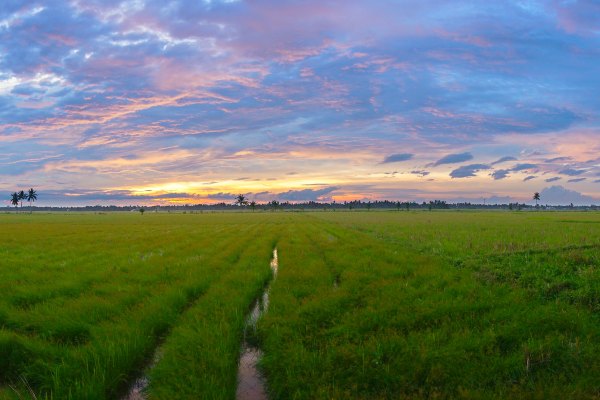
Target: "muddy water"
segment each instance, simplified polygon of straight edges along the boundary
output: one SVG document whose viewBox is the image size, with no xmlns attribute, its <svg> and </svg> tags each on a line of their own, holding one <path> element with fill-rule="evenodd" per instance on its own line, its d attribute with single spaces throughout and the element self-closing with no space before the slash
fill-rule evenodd
<svg viewBox="0 0 600 400">
<path fill-rule="evenodd" d="M 147 398 L 145 392 L 149 384 L 149 379 L 147 373 L 157 364 L 161 357 L 162 353 L 159 346 L 155 352 L 150 363 L 146 368 L 143 374 L 130 386 L 127 394 L 120 399 L 123 400 L 146 400 Z"/>
<path fill-rule="evenodd" d="M 236 400 L 267 400 L 267 396 L 265 388 L 265 382 L 257 366 L 262 354 L 261 350 L 248 340 L 248 336 L 256 331 L 256 325 L 261 316 L 267 311 L 269 303 L 269 295 L 270 283 L 260 298 L 256 300 L 247 319 L 244 334 L 238 371 L 238 385 L 236 395 Z M 273 257 L 270 264 L 273 276 L 272 280 L 276 278 L 278 270 L 278 258 L 277 249 L 273 249 Z"/>
<path fill-rule="evenodd" d="M 146 398 L 144 394 L 144 390 L 148 385 L 148 379 L 145 377 L 138 379 L 130 389 L 130 390 L 126 397 L 122 398 L 125 400 L 145 400 Z"/>
</svg>

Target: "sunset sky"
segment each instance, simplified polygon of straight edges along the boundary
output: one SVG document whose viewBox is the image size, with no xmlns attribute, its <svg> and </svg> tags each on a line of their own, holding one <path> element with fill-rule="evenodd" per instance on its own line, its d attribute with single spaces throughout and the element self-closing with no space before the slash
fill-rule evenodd
<svg viewBox="0 0 600 400">
<path fill-rule="evenodd" d="M 214 0 L 2 0 L 0 4 L 0 193 L 6 206 L 11 192 L 33 186 L 39 191 L 39 205 L 149 204 L 229 202 L 240 192 L 257 201 L 408 200 L 530 201 L 533 191 L 542 192 L 542 202 L 600 203 L 600 2 L 593 0 L 440 1 Z"/>
</svg>

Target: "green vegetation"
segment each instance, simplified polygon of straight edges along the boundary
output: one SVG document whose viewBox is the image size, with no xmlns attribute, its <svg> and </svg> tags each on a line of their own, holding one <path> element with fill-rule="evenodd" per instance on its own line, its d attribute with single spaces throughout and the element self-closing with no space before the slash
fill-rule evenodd
<svg viewBox="0 0 600 400">
<path fill-rule="evenodd" d="M 38 197 L 37 191 L 31 188 L 26 192 L 22 190 L 18 192 L 13 192 L 10 196 L 10 203 L 17 208 L 20 203 L 22 209 L 22 201 L 26 199 L 29 203 L 31 213 L 31 203 L 36 201 Z"/>
<path fill-rule="evenodd" d="M 274 241 L 273 228 L 256 219 L 252 221 L 241 215 L 198 216 L 140 215 L 107 215 L 37 215 L 3 216 L 0 250 L 0 362 L 0 384 L 4 385 L 0 398 L 13 396 L 7 384 L 15 382 L 21 395 L 27 396 L 25 382 L 41 395 L 59 399 L 116 399 L 152 355 L 157 344 L 173 329 L 165 344 L 164 364 L 177 355 L 178 346 L 187 346 L 185 332 L 172 328 L 178 323 L 207 336 L 192 338 L 200 341 L 217 333 L 224 343 L 239 343 L 243 326 L 243 316 L 252 298 L 262 285 L 269 270 L 268 264 Z M 219 382 L 227 372 L 236 379 L 236 351 L 229 356 L 229 372 L 218 366 L 202 372 L 210 382 Z M 161 363 L 156 372 L 157 392 L 164 370 Z M 207 307 L 214 307 L 209 319 L 203 317 Z M 205 353 L 192 353 L 202 364 Z M 227 388 L 231 385 L 231 379 L 225 379 Z M 224 390 L 215 385 L 212 391 Z"/>
<path fill-rule="evenodd" d="M 0 225 L 0 399 L 31 398 L 30 389 L 40 399 L 118 399 L 160 349 L 149 375 L 148 399 L 234 399 L 236 370 L 246 313 L 270 277 L 269 261 L 274 247 L 279 249 L 279 275 L 271 286 L 269 311 L 258 321 L 257 340 L 264 353 L 260 365 L 267 379 L 271 399 L 511 398 L 600 398 L 600 318 L 600 213 L 410 211 L 381 212 L 154 214 L 1 215 Z"/>
</svg>

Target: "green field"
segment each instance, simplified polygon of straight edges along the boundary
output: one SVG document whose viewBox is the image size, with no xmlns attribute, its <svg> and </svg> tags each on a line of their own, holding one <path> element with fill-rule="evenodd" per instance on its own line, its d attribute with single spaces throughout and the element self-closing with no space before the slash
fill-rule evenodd
<svg viewBox="0 0 600 400">
<path fill-rule="evenodd" d="M 260 366 L 266 379 L 270 399 L 531 398 L 600 398 L 600 213 L 546 212 L 375 211 L 371 212 L 264 212 L 184 214 L 0 214 L 0 399 L 120 399 L 160 349 L 160 356 L 149 372 L 148 399 L 235 399 L 238 361 L 246 316 L 272 275 L 269 265 L 274 247 L 279 251 L 279 273 L 271 285 L 268 312 L 259 320 L 255 339 L 264 353 Z"/>
</svg>

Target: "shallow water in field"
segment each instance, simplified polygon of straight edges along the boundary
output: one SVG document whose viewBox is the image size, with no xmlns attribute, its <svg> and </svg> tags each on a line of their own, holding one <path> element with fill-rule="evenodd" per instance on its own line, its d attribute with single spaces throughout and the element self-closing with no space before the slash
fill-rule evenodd
<svg viewBox="0 0 600 400">
<path fill-rule="evenodd" d="M 241 400 L 266 400 L 267 397 L 264 386 L 264 380 L 257 368 L 257 364 L 262 356 L 262 352 L 257 348 L 249 346 L 248 347 L 244 346 L 243 352 L 240 359 L 238 371 L 238 385 L 236 393 L 236 399 Z"/>
<path fill-rule="evenodd" d="M 267 398 L 264 379 L 258 369 L 257 365 L 262 355 L 262 351 L 247 340 L 248 332 L 256 330 L 256 325 L 261 316 L 267 311 L 269 303 L 269 291 L 270 285 L 268 285 L 260 297 L 255 302 L 247 318 L 241 352 L 238 371 L 238 384 L 236 395 L 236 400 L 266 400 Z M 159 345 L 153 356 L 152 360 L 146 368 L 144 372 L 130 387 L 126 395 L 121 398 L 121 400 L 146 400 L 147 396 L 145 392 L 149 385 L 149 379 L 147 373 L 157 364 L 161 357 L 162 352 Z M 270 264 L 274 280 L 277 275 L 278 269 L 278 258 L 277 249 L 273 249 L 273 257 Z"/>
<path fill-rule="evenodd" d="M 149 381 L 147 373 L 150 370 L 157 364 L 161 357 L 162 353 L 160 347 L 158 347 L 155 352 L 150 363 L 146 368 L 142 376 L 135 380 L 133 384 L 129 388 L 128 393 L 120 400 L 145 400 L 147 397 L 145 391 L 149 385 Z"/>
<path fill-rule="evenodd" d="M 264 400 L 268 399 L 265 388 L 265 381 L 258 368 L 258 363 L 262 355 L 262 351 L 257 347 L 249 342 L 247 338 L 250 331 L 255 331 L 257 322 L 263 314 L 267 311 L 269 303 L 269 295 L 270 283 L 265 289 L 261 297 L 256 300 L 247 319 L 238 370 L 238 385 L 236 395 L 236 400 Z M 278 270 L 278 258 L 277 249 L 273 249 L 273 257 L 270 264 L 274 280 L 276 278 Z"/>
<path fill-rule="evenodd" d="M 142 400 L 146 399 L 143 391 L 148 385 L 148 379 L 144 376 L 136 381 L 130 389 L 130 390 L 126 397 L 123 398 L 123 400 Z"/>
</svg>

